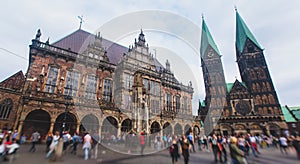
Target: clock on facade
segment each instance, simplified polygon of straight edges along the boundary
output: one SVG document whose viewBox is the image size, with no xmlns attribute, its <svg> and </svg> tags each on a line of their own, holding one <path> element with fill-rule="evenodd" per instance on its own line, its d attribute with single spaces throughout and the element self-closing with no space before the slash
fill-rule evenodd
<svg viewBox="0 0 300 164">
<path fill-rule="evenodd" d="M 251 111 L 251 106 L 249 102 L 244 100 L 240 100 L 236 105 L 235 107 L 236 111 L 237 112 L 242 115 L 244 116 L 250 113 Z"/>
<path fill-rule="evenodd" d="M 214 55 L 213 51 L 210 50 L 207 55 L 208 57 L 212 57 Z"/>
</svg>

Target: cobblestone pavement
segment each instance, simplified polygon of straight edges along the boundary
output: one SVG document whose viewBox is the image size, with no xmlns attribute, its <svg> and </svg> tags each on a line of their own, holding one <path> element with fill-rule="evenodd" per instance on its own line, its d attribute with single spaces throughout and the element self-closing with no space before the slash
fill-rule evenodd
<svg viewBox="0 0 300 164">
<path fill-rule="evenodd" d="M 38 164 L 51 163 L 74 164 L 80 164 L 84 163 L 93 164 L 131 164 L 172 164 L 171 159 L 169 154 L 167 150 L 163 150 L 159 152 L 151 154 L 140 156 L 142 155 L 131 155 L 118 153 L 110 150 L 102 146 L 99 146 L 98 157 L 95 159 L 83 160 L 83 150 L 81 149 L 81 145 L 79 145 L 77 155 L 74 155 L 69 152 L 66 152 L 61 160 L 55 161 L 51 161 L 45 158 L 45 144 L 37 145 L 37 149 L 35 153 L 28 152 L 30 144 L 21 145 L 21 146 L 16 155 L 15 160 L 10 163 L 17 164 Z M 274 149 L 260 149 L 261 153 L 258 159 L 250 155 L 248 159 L 249 164 L 295 164 L 300 163 L 300 161 L 296 159 L 296 154 L 294 150 L 289 152 L 287 155 L 281 154 L 279 149 Z M 212 152 L 206 151 L 198 151 L 195 153 L 191 153 L 190 160 L 189 164 L 197 164 L 201 163 L 206 164 L 214 163 L 213 158 Z M 226 163 L 231 164 L 229 152 L 228 157 L 229 161 Z M 183 160 L 179 158 L 179 164 L 183 164 Z M 8 161 L 3 163 L 9 163 Z"/>
</svg>

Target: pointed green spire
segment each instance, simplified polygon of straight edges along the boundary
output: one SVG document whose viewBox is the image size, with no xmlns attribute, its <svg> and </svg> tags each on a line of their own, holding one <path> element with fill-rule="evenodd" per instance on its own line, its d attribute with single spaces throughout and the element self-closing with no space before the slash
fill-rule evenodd
<svg viewBox="0 0 300 164">
<path fill-rule="evenodd" d="M 255 45 L 261 49 L 262 49 L 261 47 L 257 41 L 254 36 L 248 28 L 247 26 L 239 14 L 237 10 L 236 11 L 236 46 L 238 50 L 240 53 L 242 52 L 247 38 L 249 38 Z"/>
<path fill-rule="evenodd" d="M 217 46 L 214 41 L 205 22 L 203 16 L 202 19 L 202 27 L 201 42 L 200 53 L 203 58 L 205 52 L 208 47 L 209 46 L 210 46 L 215 50 L 218 55 L 220 55 L 220 53 L 217 47 Z"/>
</svg>

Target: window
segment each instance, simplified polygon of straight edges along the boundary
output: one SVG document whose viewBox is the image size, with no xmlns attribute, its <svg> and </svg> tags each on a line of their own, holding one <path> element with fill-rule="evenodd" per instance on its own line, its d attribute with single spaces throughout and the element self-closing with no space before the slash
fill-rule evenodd
<svg viewBox="0 0 300 164">
<path fill-rule="evenodd" d="M 180 108 L 180 97 L 178 94 L 176 97 L 176 105 L 175 109 L 176 107 L 175 111 L 176 113 L 179 112 Z"/>
<path fill-rule="evenodd" d="M 72 71 L 68 71 L 67 75 L 67 79 L 65 88 L 64 93 L 66 95 L 72 96 L 76 96 L 78 90 L 78 86 L 80 77 L 80 73 Z"/>
<path fill-rule="evenodd" d="M 108 79 L 104 79 L 104 86 L 103 95 L 103 99 L 109 102 L 113 101 L 112 100 L 112 81 Z"/>
<path fill-rule="evenodd" d="M 149 83 L 147 79 L 143 79 L 143 87 L 147 90 L 148 90 L 150 86 L 148 85 Z"/>
<path fill-rule="evenodd" d="M 131 89 L 133 84 L 133 76 L 129 75 L 131 74 L 124 73 L 123 78 L 123 85 L 125 86 L 122 86 L 126 89 Z"/>
<path fill-rule="evenodd" d="M 185 95 L 183 98 L 183 110 L 182 108 L 183 112 L 183 113 L 187 113 L 187 109 L 188 111 L 187 107 L 188 109 L 187 98 Z"/>
<path fill-rule="evenodd" d="M 160 111 L 160 101 L 155 99 L 151 99 L 150 102 L 150 109 L 151 113 L 159 113 Z"/>
<path fill-rule="evenodd" d="M 56 86 L 57 79 L 59 70 L 58 68 L 51 66 L 50 66 L 47 80 L 46 85 L 46 92 L 53 93 L 54 93 Z"/>
<path fill-rule="evenodd" d="M 156 82 L 152 81 L 150 81 L 150 91 L 151 95 L 156 96 L 160 96 L 160 84 Z"/>
<path fill-rule="evenodd" d="M 165 110 L 169 111 L 172 111 L 172 95 L 169 93 L 167 93 L 166 96 L 166 103 L 167 109 Z"/>
<path fill-rule="evenodd" d="M 12 111 L 13 104 L 11 99 L 5 99 L 0 105 L 0 119 L 8 119 L 11 109 Z"/>
<path fill-rule="evenodd" d="M 124 108 L 127 110 L 131 109 L 130 108 L 130 104 L 132 103 L 131 98 L 132 97 L 128 94 L 124 94 Z"/>
<path fill-rule="evenodd" d="M 85 98 L 92 99 L 96 99 L 96 90 L 97 80 L 96 76 L 90 75 L 87 76 L 86 87 L 85 94 Z"/>
</svg>

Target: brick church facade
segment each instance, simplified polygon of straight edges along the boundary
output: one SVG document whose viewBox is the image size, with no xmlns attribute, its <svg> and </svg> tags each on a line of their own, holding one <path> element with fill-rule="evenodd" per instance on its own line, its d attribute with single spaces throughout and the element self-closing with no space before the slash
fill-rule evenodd
<svg viewBox="0 0 300 164">
<path fill-rule="evenodd" d="M 206 96 L 204 101 L 199 106 L 199 114 L 204 122 L 204 127 L 207 134 L 214 132 L 221 133 L 225 135 L 229 135 L 235 133 L 253 133 L 279 135 L 287 129 L 287 127 L 275 89 L 268 69 L 263 50 L 237 11 L 236 12 L 236 60 L 242 81 L 237 80 L 233 83 L 226 83 L 221 59 L 221 55 L 203 18 L 202 27 L 201 46 L 200 50 L 201 56 L 201 62 L 204 79 Z"/>
</svg>

